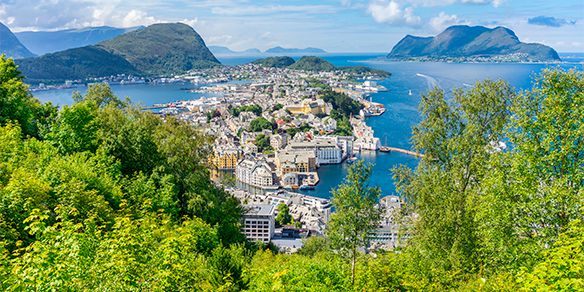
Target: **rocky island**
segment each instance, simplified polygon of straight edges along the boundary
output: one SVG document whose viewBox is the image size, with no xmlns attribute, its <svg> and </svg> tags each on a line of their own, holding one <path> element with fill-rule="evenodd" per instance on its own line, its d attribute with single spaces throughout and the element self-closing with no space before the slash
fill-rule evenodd
<svg viewBox="0 0 584 292">
<path fill-rule="evenodd" d="M 561 61 L 559 55 L 553 48 L 538 43 L 522 43 L 513 31 L 504 27 L 489 28 L 481 26 L 456 25 L 448 28 L 441 33 L 434 37 L 422 37 L 407 35 L 395 45 L 387 57 L 392 60 L 413 61 L 439 61 L 462 62 L 556 62 Z"/>
</svg>

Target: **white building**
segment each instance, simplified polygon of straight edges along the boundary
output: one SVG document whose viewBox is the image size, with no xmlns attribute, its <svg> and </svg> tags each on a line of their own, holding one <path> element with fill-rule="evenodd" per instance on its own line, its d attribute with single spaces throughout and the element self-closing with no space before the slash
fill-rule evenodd
<svg viewBox="0 0 584 292">
<path fill-rule="evenodd" d="M 289 142 L 288 148 L 295 151 L 308 151 L 312 150 L 316 151 L 317 163 L 318 165 L 327 164 L 337 164 L 342 162 L 343 155 L 341 147 L 332 139 L 326 139 L 315 139 L 311 141 L 295 142 Z"/>
<path fill-rule="evenodd" d="M 371 242 L 380 244 L 386 248 L 393 249 L 399 244 L 399 225 L 395 218 L 396 212 L 398 212 L 402 205 L 401 197 L 390 195 L 380 199 L 379 205 L 383 211 L 379 225 L 370 235 Z"/>
<path fill-rule="evenodd" d="M 284 133 L 280 134 L 275 134 L 270 136 L 270 146 L 275 150 L 281 149 L 285 147 L 286 146 L 288 141 L 287 137 L 288 135 Z"/>
<path fill-rule="evenodd" d="M 244 159 L 238 163 L 235 169 L 236 178 L 240 181 L 247 184 L 261 188 L 275 188 L 274 175 L 272 168 L 265 159 L 259 158 L 253 158 L 249 157 Z"/>
<path fill-rule="evenodd" d="M 261 241 L 265 243 L 269 243 L 275 232 L 275 205 L 245 205 L 246 212 L 243 217 L 243 232 L 249 240 L 256 241 Z"/>
</svg>

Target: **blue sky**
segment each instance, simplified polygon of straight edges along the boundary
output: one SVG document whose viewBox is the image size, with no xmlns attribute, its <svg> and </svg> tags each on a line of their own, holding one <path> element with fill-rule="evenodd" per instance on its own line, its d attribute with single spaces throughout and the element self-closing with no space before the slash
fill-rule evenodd
<svg viewBox="0 0 584 292">
<path fill-rule="evenodd" d="M 295 0 L 280 1 L 222 0 L 0 0 L 0 21 L 16 31 L 31 30 L 49 30 L 106 25 L 124 27 L 162 22 L 184 22 L 192 26 L 201 34 L 208 44 L 224 45 L 237 50 L 241 50 L 253 47 L 263 49 L 275 46 L 294 47 L 319 47 L 331 52 L 386 52 L 406 34 L 427 36 L 436 34 L 449 25 L 460 24 L 495 26 L 505 26 L 514 30 L 521 41 L 545 43 L 562 52 L 584 52 L 584 0 L 380 0 L 333 0 L 317 1 Z"/>
</svg>

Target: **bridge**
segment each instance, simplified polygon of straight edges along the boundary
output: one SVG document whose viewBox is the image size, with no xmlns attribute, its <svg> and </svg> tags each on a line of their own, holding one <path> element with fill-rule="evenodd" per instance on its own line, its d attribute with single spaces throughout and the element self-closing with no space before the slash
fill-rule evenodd
<svg viewBox="0 0 584 292">
<path fill-rule="evenodd" d="M 395 147 L 383 146 L 382 145 L 379 149 L 379 151 L 384 152 L 396 152 L 405 154 L 413 156 L 420 158 L 424 157 L 424 154 L 419 153 L 414 151 L 404 149 Z"/>
</svg>

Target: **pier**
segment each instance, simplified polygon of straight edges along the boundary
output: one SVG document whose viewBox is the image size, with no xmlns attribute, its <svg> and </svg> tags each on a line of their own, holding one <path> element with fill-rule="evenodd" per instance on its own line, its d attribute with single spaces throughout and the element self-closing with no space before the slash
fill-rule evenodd
<svg viewBox="0 0 584 292">
<path fill-rule="evenodd" d="M 420 158 L 423 158 L 424 156 L 425 155 L 414 151 L 404 149 L 395 147 L 383 146 L 382 145 L 379 149 L 379 151 L 384 152 L 396 152 L 405 154 L 413 156 Z"/>
</svg>

